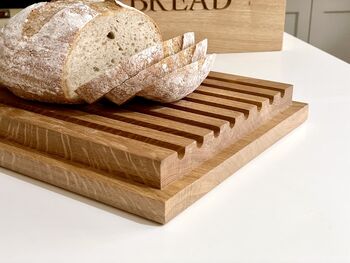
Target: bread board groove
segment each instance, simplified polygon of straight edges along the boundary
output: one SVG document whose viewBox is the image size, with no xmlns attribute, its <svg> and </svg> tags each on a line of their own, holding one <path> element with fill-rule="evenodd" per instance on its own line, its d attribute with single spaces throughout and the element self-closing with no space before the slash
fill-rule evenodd
<svg viewBox="0 0 350 263">
<path fill-rule="evenodd" d="M 281 111 L 290 106 L 292 95 L 292 85 L 278 84 L 258 80 L 218 73 L 211 73 L 197 92 L 191 94 L 182 100 L 174 103 L 162 104 L 151 102 L 144 99 L 135 99 L 121 108 L 103 101 L 89 106 L 63 106 L 25 101 L 14 96 L 5 91 L 1 91 L 0 98 L 1 107 L 0 116 L 4 121 L 0 128 L 0 134 L 10 140 L 38 150 L 77 162 L 91 168 L 101 170 L 158 188 L 163 188 L 189 173 L 199 165 L 238 140 Z M 267 83 L 274 87 L 271 89 L 263 87 Z M 36 138 L 38 133 L 47 138 Z M 5 115 L 10 111 L 12 112 L 10 116 Z M 245 83 L 244 86 L 235 82 Z M 111 156 L 104 157 L 111 152 Z M 17 130 L 17 133 L 8 131 Z M 84 136 L 78 134 L 83 132 Z"/>
<path fill-rule="evenodd" d="M 85 120 L 78 117 L 71 117 L 78 113 L 79 116 L 79 111 L 70 111 L 66 112 L 64 111 L 60 111 L 62 114 L 52 111 L 55 109 L 49 110 L 42 107 L 44 106 L 39 107 L 31 105 L 25 104 L 19 104 L 0 100 L 0 102 L 6 105 L 26 110 L 35 113 L 60 120 L 89 128 L 91 128 L 95 130 L 104 132 L 134 140 L 140 141 L 149 144 L 172 150 L 178 153 L 179 157 L 183 157 L 185 150 L 185 146 L 174 143 L 145 136 L 120 129 L 112 127 L 106 124 L 103 125 L 92 121 L 91 118 L 94 116 L 90 116 L 90 121 Z M 190 143 L 186 144 L 189 145 Z"/>
<path fill-rule="evenodd" d="M 221 109 L 217 107 L 204 103 L 199 103 L 187 101 L 186 102 L 185 97 L 182 101 L 178 102 L 175 104 L 169 104 L 165 106 L 174 109 L 180 110 L 186 113 L 187 112 L 193 113 L 204 116 L 208 116 L 214 118 L 222 120 L 225 120 L 229 122 L 231 127 L 233 127 L 235 123 L 236 119 L 233 115 L 233 112 L 225 109 Z"/>
<path fill-rule="evenodd" d="M 165 125 L 163 126 L 158 123 L 152 123 L 150 119 L 145 120 L 141 120 L 135 116 L 131 117 L 129 115 L 123 116 L 122 112 L 112 112 L 114 111 L 108 112 L 109 111 L 103 112 L 102 110 L 98 110 L 90 107 L 90 108 L 86 107 L 81 109 L 81 111 L 105 117 L 111 119 L 120 121 L 131 124 L 149 128 L 150 129 L 163 132 L 168 133 L 186 138 L 195 140 L 198 144 L 203 142 L 203 134 L 197 134 L 190 131 L 192 130 L 188 127 L 184 130 L 177 129 Z"/>
<path fill-rule="evenodd" d="M 285 89 L 283 88 L 274 87 L 258 84 L 253 83 L 249 83 L 242 81 L 232 80 L 215 77 L 208 76 L 207 79 L 217 81 L 230 83 L 232 84 L 236 84 L 241 86 L 256 87 L 254 88 L 265 89 L 271 91 L 276 91 L 281 93 L 283 98 Z"/>
<path fill-rule="evenodd" d="M 234 98 L 239 99 L 241 98 L 264 103 L 269 103 L 269 98 L 264 97 L 257 95 L 253 95 L 235 91 L 228 89 L 223 89 L 202 85 L 194 92 L 201 91 L 206 91 L 211 93 L 213 97 L 214 96 L 217 96 L 224 95 L 234 99 Z"/>
<path fill-rule="evenodd" d="M 219 114 L 218 111 L 220 109 L 207 105 L 203 105 L 196 103 L 190 102 L 183 100 L 175 103 L 162 105 L 161 108 L 150 108 L 150 114 L 160 114 L 163 116 L 169 116 L 170 118 L 175 117 L 175 118 L 180 117 L 182 121 L 186 121 L 183 119 L 188 119 L 189 121 L 194 120 L 199 122 L 203 122 L 206 125 L 214 125 L 220 128 L 223 123 L 228 123 L 233 120 L 237 113 L 231 112 L 231 110 L 228 114 L 226 110 L 221 110 Z"/>
<path fill-rule="evenodd" d="M 290 84 L 275 82 L 276 81 L 271 81 L 240 76 L 231 74 L 227 74 L 218 72 L 212 72 L 208 75 L 207 79 L 219 80 L 220 81 L 231 83 L 235 83 L 237 84 L 249 86 L 262 88 L 279 91 L 283 93 L 282 95 L 284 96 L 284 92 L 288 89 L 289 89 Z"/>
<path fill-rule="evenodd" d="M 214 97 L 219 98 L 227 99 L 228 100 L 241 102 L 257 106 L 260 111 L 261 107 L 262 109 L 263 103 L 262 101 L 255 101 L 250 99 L 234 96 L 226 94 L 223 94 L 213 93 L 204 89 L 198 89 L 193 92 L 195 94 L 200 94 Z M 203 86 L 199 87 L 202 88 L 203 88 Z"/>
<path fill-rule="evenodd" d="M 249 115 L 251 110 L 253 110 L 252 107 L 246 107 L 242 105 L 238 106 L 237 105 L 233 100 L 226 100 L 226 104 L 216 102 L 213 102 L 211 97 L 210 96 L 199 94 L 191 94 L 185 98 L 184 99 L 185 101 L 189 101 L 197 103 L 211 106 L 223 109 L 227 109 L 236 112 L 243 113 L 246 119 Z"/>
<path fill-rule="evenodd" d="M 222 84 L 222 85 L 215 82 L 213 83 L 210 81 L 205 80 L 202 84 L 204 86 L 222 90 L 232 91 L 256 96 L 261 97 L 268 98 L 271 105 L 273 103 L 275 99 L 278 94 L 278 92 L 272 92 L 269 90 L 264 90 L 260 88 L 255 88 L 253 89 L 249 87 L 238 84 L 232 85 Z"/>
<path fill-rule="evenodd" d="M 199 90 L 199 93 L 195 92 L 187 96 L 187 98 L 197 99 L 198 101 L 209 102 L 214 102 L 218 105 L 216 106 L 219 107 L 231 106 L 233 111 L 238 111 L 243 113 L 244 114 L 250 114 L 250 111 L 255 110 L 259 105 L 259 101 L 257 102 L 251 100 L 247 102 L 241 100 L 240 97 L 234 96 L 235 97 L 229 96 L 224 97 L 219 94 L 217 96 L 215 92 L 214 96 L 212 93 L 204 94 Z M 260 106 L 262 106 L 262 103 L 260 103 Z M 266 101 L 267 99 L 263 100 Z"/>
<path fill-rule="evenodd" d="M 129 106 L 128 108 L 136 112 L 143 113 L 149 115 L 153 117 L 158 117 L 163 119 L 172 120 L 179 123 L 184 123 L 190 125 L 199 127 L 213 131 L 216 137 L 219 135 L 221 126 L 228 122 L 225 121 L 220 121 L 214 118 L 199 115 L 184 111 L 163 107 L 161 112 L 153 110 L 148 109 L 144 109 L 135 105 L 136 106 Z M 183 115 L 186 113 L 186 116 Z M 216 125 L 212 124 L 215 123 Z M 166 110 L 166 112 L 163 111 Z"/>
</svg>

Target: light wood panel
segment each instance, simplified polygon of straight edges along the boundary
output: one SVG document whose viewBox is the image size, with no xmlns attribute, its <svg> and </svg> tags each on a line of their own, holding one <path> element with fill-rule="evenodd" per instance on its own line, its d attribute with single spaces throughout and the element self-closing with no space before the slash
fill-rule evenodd
<svg viewBox="0 0 350 263">
<path fill-rule="evenodd" d="M 159 104 L 141 99 L 137 99 L 122 107 L 106 102 L 85 106 L 61 106 L 21 100 L 5 90 L 0 91 L 0 135 L 12 141 L 48 154 L 61 157 L 68 161 L 78 163 L 90 168 L 102 171 L 153 187 L 161 189 L 189 173 L 194 169 L 260 126 L 264 122 L 290 106 L 293 88 L 291 85 L 219 73 L 212 72 L 197 91 L 180 101 L 169 104 Z"/>
<path fill-rule="evenodd" d="M 189 31 L 194 31 L 199 40 L 205 38 L 209 38 L 209 52 L 223 53 L 232 52 L 266 51 L 277 50 L 281 50 L 282 46 L 285 17 L 285 0 L 155 0 L 121 0 L 125 3 L 138 9 L 143 11 L 157 22 L 165 39 L 171 38 Z"/>
<path fill-rule="evenodd" d="M 294 102 L 290 106 L 262 124 L 254 131 L 245 136 L 231 147 L 227 148 L 209 160 L 198 167 L 185 177 L 178 180 L 162 190 L 149 187 L 145 185 L 129 181 L 107 173 L 90 169 L 78 163 L 67 160 L 58 156 L 51 156 L 31 148 L 10 141 L 6 138 L 2 137 L 0 141 L 0 166 L 4 167 L 82 195 L 105 203 L 115 207 L 163 224 L 169 221 L 201 197 L 275 142 L 305 121 L 308 111 L 307 104 Z"/>
</svg>

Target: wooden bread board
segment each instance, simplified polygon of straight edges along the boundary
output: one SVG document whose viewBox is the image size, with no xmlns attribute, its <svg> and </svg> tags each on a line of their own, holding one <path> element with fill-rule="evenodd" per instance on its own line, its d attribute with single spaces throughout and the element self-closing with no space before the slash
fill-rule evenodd
<svg viewBox="0 0 350 263">
<path fill-rule="evenodd" d="M 212 73 L 197 91 L 180 102 L 163 105 L 138 100 L 120 108 L 104 102 L 90 106 L 60 106 L 25 101 L 17 98 L 4 89 L 0 90 L 0 166 L 10 169 L 130 212 L 160 223 L 165 223 L 276 141 L 303 122 L 307 116 L 307 104 L 291 102 L 293 86 L 284 84 L 218 73 Z"/>
<path fill-rule="evenodd" d="M 3 105 L 0 109 L 1 122 L 0 127 L 0 135 L 28 147 L 86 165 L 92 168 L 109 172 L 154 187 L 161 189 L 180 178 L 227 147 L 231 145 L 279 112 L 287 108 L 292 103 L 292 85 L 259 80 L 255 80 L 238 76 L 212 72 L 199 89 L 179 102 L 162 105 L 143 100 L 135 100 L 126 106 L 118 107 L 114 104 L 100 103 L 89 106 L 61 106 L 25 101 L 5 91 L 1 93 L 0 101 Z"/>
</svg>

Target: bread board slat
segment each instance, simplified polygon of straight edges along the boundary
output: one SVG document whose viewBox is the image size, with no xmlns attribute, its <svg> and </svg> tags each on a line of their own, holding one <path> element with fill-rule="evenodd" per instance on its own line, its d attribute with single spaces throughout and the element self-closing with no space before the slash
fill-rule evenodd
<svg viewBox="0 0 350 263">
<path fill-rule="evenodd" d="M 225 98 L 222 98 L 205 94 L 204 94 L 193 93 L 188 95 L 185 99 L 189 100 L 190 101 L 202 103 L 209 105 L 213 105 L 213 106 L 231 110 L 237 112 L 241 113 L 246 116 L 247 116 L 254 113 L 253 112 L 257 111 L 257 106 L 249 103 L 236 101 L 230 98 L 229 99 Z"/>
<path fill-rule="evenodd" d="M 269 89 L 274 88 L 280 91 L 283 91 L 288 89 L 290 85 L 291 84 L 282 83 L 274 81 L 265 80 L 242 76 L 232 74 L 228 74 L 220 72 L 211 72 L 208 77 L 208 79 L 213 79 L 234 83 L 248 85 L 255 85 L 258 87 L 267 88 Z"/>
<path fill-rule="evenodd" d="M 256 129 L 243 137 L 232 146 L 222 151 L 195 169 L 186 176 L 176 181 L 164 189 L 160 190 L 114 176 L 109 173 L 94 170 L 80 164 L 57 156 L 53 156 L 19 144 L 2 137 L 0 141 L 0 166 L 68 190 L 140 216 L 162 224 L 166 223 L 208 192 L 274 143 L 305 121 L 308 113 L 308 106 L 303 103 L 293 102 L 290 106 L 263 123 Z"/>
<path fill-rule="evenodd" d="M 236 119 L 241 118 L 243 118 L 243 114 L 234 110 L 225 108 L 224 109 L 225 105 L 218 105 L 220 106 L 211 105 L 208 103 L 201 101 L 192 101 L 187 97 L 183 99 L 182 100 L 172 104 L 167 105 L 167 107 L 171 107 L 172 108 L 181 110 L 186 112 L 190 112 L 198 114 L 205 116 L 209 116 L 214 118 L 228 121 L 233 126 L 236 121 Z"/>
<path fill-rule="evenodd" d="M 202 85 L 205 86 L 215 88 L 221 90 L 225 90 L 238 92 L 240 93 L 254 95 L 260 97 L 267 98 L 271 101 L 273 101 L 277 99 L 281 94 L 281 92 L 274 90 L 259 87 L 243 85 L 240 83 L 233 82 L 233 83 L 229 82 L 212 79 L 206 79 L 203 83 Z"/>
<path fill-rule="evenodd" d="M 264 103 L 268 103 L 268 100 L 265 98 L 248 94 L 241 93 L 233 91 L 223 90 L 213 88 L 206 86 L 201 85 L 198 89 L 194 91 L 194 93 L 203 94 L 221 98 L 224 98 L 236 101 L 239 101 L 252 104 L 257 106 L 259 108 L 263 107 Z"/>
<path fill-rule="evenodd" d="M 212 72 L 201 86 L 210 88 L 209 94 L 194 93 L 180 101 L 162 105 L 142 99 L 136 99 L 123 107 L 119 107 L 105 101 L 89 106 L 63 106 L 25 101 L 4 90 L 0 91 L 0 117 L 2 121 L 0 128 L 0 135 L 8 139 L 39 151 L 79 163 L 88 167 L 106 172 L 156 188 L 163 188 L 188 174 L 197 167 L 231 145 L 269 119 L 291 105 L 293 87 L 290 85 L 264 81 Z"/>
<path fill-rule="evenodd" d="M 184 123 L 178 122 L 168 119 L 141 113 L 133 111 L 129 111 L 125 110 L 116 111 L 112 109 L 108 112 L 105 107 L 98 111 L 98 106 L 94 105 L 93 107 L 87 107 L 84 109 L 85 111 L 97 114 L 101 116 L 106 116 L 113 119 L 123 119 L 128 122 L 137 124 L 141 126 L 149 127 L 153 129 L 162 131 L 177 135 L 180 135 L 186 138 L 189 138 L 197 140 L 202 140 L 204 136 L 211 132 L 210 130 L 193 125 L 191 125 Z"/>
<path fill-rule="evenodd" d="M 178 122 L 196 126 L 208 129 L 213 131 L 217 134 L 219 133 L 221 128 L 228 125 L 229 122 L 204 115 L 203 115 L 181 110 L 170 108 L 166 106 L 165 107 L 161 107 L 146 109 L 137 105 L 128 106 L 128 108 L 137 112 L 141 112 L 149 115 L 172 120 Z"/>
</svg>

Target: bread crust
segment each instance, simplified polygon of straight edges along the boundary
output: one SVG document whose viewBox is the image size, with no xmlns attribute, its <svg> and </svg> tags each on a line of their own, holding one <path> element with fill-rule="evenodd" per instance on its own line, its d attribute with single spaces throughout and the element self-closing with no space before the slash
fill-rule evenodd
<svg viewBox="0 0 350 263">
<path fill-rule="evenodd" d="M 61 1 L 45 2 L 32 5 L 23 10 L 9 21 L 8 25 L 1 29 L 0 52 L 0 82 L 4 84 L 10 91 L 19 96 L 26 99 L 58 103 L 85 103 L 79 98 L 69 98 L 65 90 L 67 89 L 65 77 L 67 59 L 81 30 L 91 21 L 95 18 L 101 15 L 109 15 L 127 10 L 131 10 L 113 1 L 106 2 L 83 0 L 85 1 L 71 0 Z M 157 30 L 160 38 L 159 28 L 154 24 Z"/>
<path fill-rule="evenodd" d="M 30 31 L 31 24 L 35 24 L 36 14 L 41 14 L 40 9 L 46 9 L 48 5 L 61 5 L 61 1 L 50 3 L 45 2 L 33 5 L 25 9 L 16 16 L 10 20 L 8 25 L 4 27 L 4 32 L 3 57 L 0 58 L 8 65 L 0 76 L 10 91 L 23 98 L 48 102 L 65 103 L 74 103 L 82 101 L 72 101 L 65 96 L 63 89 L 63 81 L 62 79 L 66 58 L 72 43 L 82 27 L 99 14 L 87 5 L 82 3 L 72 2 L 66 3 L 65 7 L 61 9 L 57 9 L 57 13 L 53 14 L 49 12 L 41 19 L 49 21 L 41 25 L 43 27 L 34 30 L 35 32 Z M 79 19 L 73 19 L 71 18 L 79 15 Z"/>
</svg>

